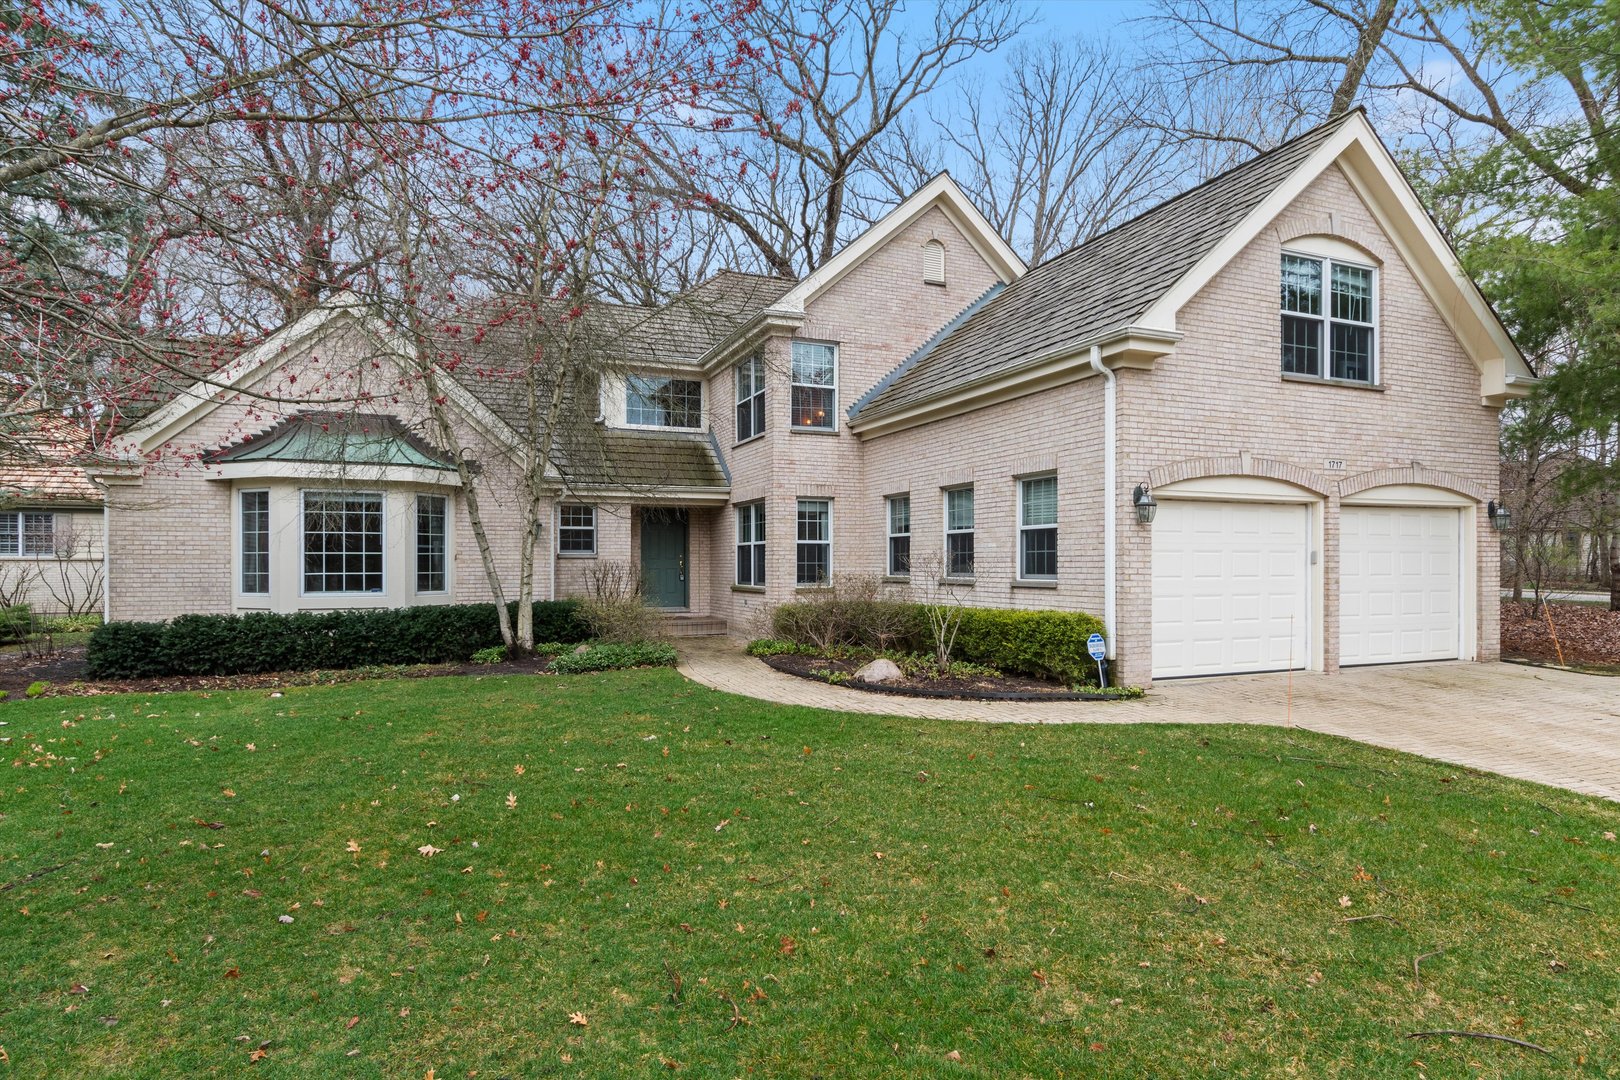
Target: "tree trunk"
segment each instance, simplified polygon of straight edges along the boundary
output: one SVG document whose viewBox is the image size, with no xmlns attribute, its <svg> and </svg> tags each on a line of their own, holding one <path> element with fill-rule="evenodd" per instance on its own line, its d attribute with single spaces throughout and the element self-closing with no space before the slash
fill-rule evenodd
<svg viewBox="0 0 1620 1080">
<path fill-rule="evenodd" d="M 1609 602 L 1609 609 L 1616 612 L 1620 612 L 1620 532 L 1612 532 L 1608 539 L 1608 554 L 1610 579 Z"/>
<path fill-rule="evenodd" d="M 1330 108 L 1330 118 L 1346 113 L 1353 104 L 1372 59 L 1384 36 L 1395 12 L 1396 0 L 1380 0 L 1377 8 L 1367 23 L 1360 28 L 1356 50 L 1346 61 L 1344 76 L 1334 94 Z"/>
</svg>

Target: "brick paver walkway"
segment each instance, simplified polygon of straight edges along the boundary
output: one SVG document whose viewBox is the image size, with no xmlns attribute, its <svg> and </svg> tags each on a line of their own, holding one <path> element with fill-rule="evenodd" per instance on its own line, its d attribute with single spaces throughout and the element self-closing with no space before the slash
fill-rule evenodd
<svg viewBox="0 0 1620 1080">
<path fill-rule="evenodd" d="M 1620 801 L 1620 679 L 1505 664 L 1440 663 L 1352 669 L 1335 676 L 1295 674 L 1290 712 L 1288 677 L 1274 674 L 1160 682 L 1144 700 L 1123 702 L 1029 703 L 947 701 L 881 695 L 812 682 L 774 671 L 721 638 L 681 641 L 681 673 L 712 688 L 764 700 L 848 712 L 1007 723 L 1156 722 L 1191 723 L 1286 723 L 1355 740 Z"/>
</svg>

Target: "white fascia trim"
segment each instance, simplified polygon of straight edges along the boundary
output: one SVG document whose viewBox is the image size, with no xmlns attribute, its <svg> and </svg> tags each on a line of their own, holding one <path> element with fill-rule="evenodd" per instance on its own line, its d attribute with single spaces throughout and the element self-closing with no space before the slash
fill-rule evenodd
<svg viewBox="0 0 1620 1080">
<path fill-rule="evenodd" d="M 772 307 L 781 311 L 803 313 L 810 303 L 934 205 L 941 208 L 1003 281 L 1010 282 L 1022 276 L 1027 269 L 1022 260 L 982 215 L 948 173 L 940 173 L 778 300 Z"/>
<path fill-rule="evenodd" d="M 414 466 L 342 463 L 268 461 L 222 462 L 210 467 L 209 480 L 251 481 L 277 479 L 310 480 L 341 486 L 384 483 L 453 488 L 461 486 L 459 476 L 455 471 L 432 469 Z"/>
<path fill-rule="evenodd" d="M 979 409 L 1097 375 L 1089 360 L 1091 348 L 1100 347 L 1104 366 L 1110 369 L 1122 366 L 1109 350 L 1114 342 L 1127 339 L 1139 346 L 1152 342 L 1153 349 L 1167 354 L 1182 335 L 1176 332 L 1140 325 L 1111 330 L 1076 343 L 1049 350 L 1013 369 L 1000 372 L 891 413 L 848 421 L 844 425 L 861 439 L 876 437 Z"/>
<path fill-rule="evenodd" d="M 356 314 L 357 300 L 345 293 L 272 334 L 258 345 L 246 351 L 211 378 L 198 380 L 151 416 L 125 433 L 123 446 L 135 454 L 145 454 L 219 406 L 223 395 L 249 381 L 272 363 L 280 359 L 297 344 L 322 332 L 339 316 Z"/>
<path fill-rule="evenodd" d="M 1143 322 L 1174 328 L 1179 311 L 1335 162 L 1420 282 L 1424 290 L 1482 374 L 1482 395 L 1524 396 L 1516 388 L 1511 390 L 1504 376 L 1534 377 L 1507 333 L 1457 259 L 1365 117 L 1357 113 L 1340 128 L 1144 314 Z"/>
<path fill-rule="evenodd" d="M 783 311 L 773 306 L 762 311 L 743 326 L 729 335 L 696 361 L 698 370 L 707 375 L 738 361 L 774 331 L 782 331 L 790 334 L 799 328 L 805 320 L 804 312 Z"/>
</svg>

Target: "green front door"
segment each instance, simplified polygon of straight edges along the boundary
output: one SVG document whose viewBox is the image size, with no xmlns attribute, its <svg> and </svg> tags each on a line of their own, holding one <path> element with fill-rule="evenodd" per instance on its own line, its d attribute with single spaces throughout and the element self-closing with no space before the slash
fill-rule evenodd
<svg viewBox="0 0 1620 1080">
<path fill-rule="evenodd" d="M 646 594 L 652 605 L 663 608 L 687 608 L 689 604 L 688 547 L 688 519 L 686 510 L 647 509 L 641 513 L 641 574 Z"/>
</svg>

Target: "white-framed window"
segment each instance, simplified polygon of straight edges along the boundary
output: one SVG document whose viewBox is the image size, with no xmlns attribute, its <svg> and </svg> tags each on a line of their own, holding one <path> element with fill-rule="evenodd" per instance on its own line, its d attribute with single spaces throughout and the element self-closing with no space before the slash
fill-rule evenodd
<svg viewBox="0 0 1620 1080">
<path fill-rule="evenodd" d="M 741 443 L 764 433 L 766 426 L 765 399 L 765 361 L 762 353 L 756 352 L 740 362 L 735 368 L 736 390 L 736 442 Z"/>
<path fill-rule="evenodd" d="M 887 547 L 887 572 L 890 576 L 905 577 L 910 575 L 911 565 L 911 508 L 909 495 L 889 497 L 886 501 L 888 542 Z"/>
<path fill-rule="evenodd" d="M 945 489 L 945 531 L 946 577 L 970 577 L 974 576 L 975 528 L 974 488 L 970 486 Z"/>
<path fill-rule="evenodd" d="M 303 590 L 304 594 L 382 593 L 384 589 L 383 570 L 384 554 L 383 515 L 384 497 L 379 493 L 362 493 L 307 491 L 303 493 Z"/>
<path fill-rule="evenodd" d="M 417 557 L 416 588 L 417 593 L 439 593 L 447 591 L 448 517 L 448 503 L 445 496 L 419 494 L 416 498 Z"/>
<path fill-rule="evenodd" d="M 760 502 L 737 506 L 737 563 L 736 584 L 746 586 L 763 586 L 765 582 L 765 504 Z"/>
<path fill-rule="evenodd" d="M 1282 371 L 1286 374 L 1368 384 L 1376 382 L 1376 313 L 1374 268 L 1323 257 L 1284 252 L 1281 263 Z"/>
<path fill-rule="evenodd" d="M 635 426 L 694 429 L 702 427 L 702 384 L 700 380 L 658 376 L 631 375 L 626 378 L 626 423 Z"/>
<path fill-rule="evenodd" d="M 1056 580 L 1057 573 L 1057 478 L 1050 475 L 1019 480 L 1019 578 L 1025 580 Z"/>
<path fill-rule="evenodd" d="M 837 345 L 795 340 L 792 345 L 790 381 L 791 385 L 791 426 L 796 429 L 815 430 L 837 430 Z"/>
<path fill-rule="evenodd" d="M 268 490 L 250 490 L 239 492 L 240 512 L 240 592 L 250 595 L 264 595 L 270 592 L 270 561 L 269 494 Z"/>
<path fill-rule="evenodd" d="M 800 499 L 797 505 L 796 583 L 801 586 L 826 585 L 831 580 L 831 537 L 830 502 L 826 500 L 810 500 Z"/>
<path fill-rule="evenodd" d="M 55 531 L 54 514 L 47 512 L 12 511 L 0 513 L 0 556 L 26 556 L 51 555 L 55 553 Z"/>
<path fill-rule="evenodd" d="M 576 505 L 562 505 L 559 511 L 558 552 L 565 555 L 595 555 L 597 551 L 596 526 L 596 508 L 592 506 Z"/>
</svg>

